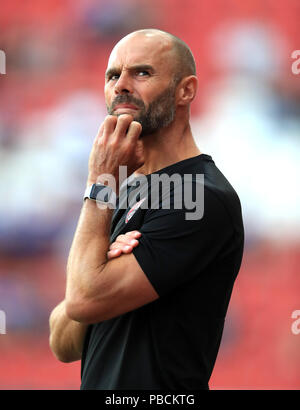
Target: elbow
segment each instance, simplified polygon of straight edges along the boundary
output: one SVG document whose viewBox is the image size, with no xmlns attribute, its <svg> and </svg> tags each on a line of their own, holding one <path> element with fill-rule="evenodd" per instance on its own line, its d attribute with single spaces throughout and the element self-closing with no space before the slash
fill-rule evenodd
<svg viewBox="0 0 300 410">
<path fill-rule="evenodd" d="M 50 335 L 49 342 L 50 349 L 57 360 L 63 363 L 70 363 L 79 360 L 79 358 L 77 357 L 70 356 L 70 354 L 65 350 L 61 348 L 58 342 L 54 336 L 52 335 Z"/>
</svg>

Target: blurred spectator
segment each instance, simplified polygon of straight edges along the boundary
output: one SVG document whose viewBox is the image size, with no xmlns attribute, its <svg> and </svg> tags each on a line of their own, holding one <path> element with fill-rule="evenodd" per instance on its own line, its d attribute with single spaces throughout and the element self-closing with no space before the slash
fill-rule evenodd
<svg viewBox="0 0 300 410">
<path fill-rule="evenodd" d="M 220 80 L 207 90 L 205 97 L 207 102 L 206 112 L 202 117 L 195 119 L 195 128 L 200 148 L 211 154 L 239 193 L 244 213 L 247 235 L 246 239 L 248 244 L 256 238 L 269 238 L 273 240 L 294 240 L 300 238 L 300 193 L 296 188 L 300 169 L 298 158 L 300 154 L 300 141 L 298 137 L 300 129 L 300 121 L 298 116 L 293 116 L 291 111 L 288 118 L 280 113 L 279 109 L 282 105 L 281 95 L 274 86 L 274 81 L 284 76 L 282 60 L 287 53 L 283 46 L 283 39 L 266 26 L 254 21 L 245 23 L 231 24 L 227 27 L 222 25 L 216 31 L 212 44 L 212 57 L 216 63 L 216 67 L 221 73 Z M 216 53 L 220 59 L 215 59 Z"/>
<path fill-rule="evenodd" d="M 77 12 L 80 13 L 81 21 L 84 25 L 85 30 L 89 37 L 89 41 L 96 40 L 113 42 L 117 41 L 125 35 L 134 30 L 147 27 L 153 20 L 151 11 L 153 6 L 148 3 L 135 0 L 112 0 L 99 2 L 94 0 L 86 3 L 80 3 L 77 7 Z"/>
<path fill-rule="evenodd" d="M 5 156 L 0 165 L 2 177 L 0 181 L 0 196 L 6 200 L 0 203 L 0 215 L 6 215 L 0 221 L 0 244 L 3 251 L 28 253 L 44 251 L 63 229 L 66 222 L 71 216 L 72 203 L 79 204 L 87 173 L 88 157 L 93 139 L 104 116 L 104 110 L 100 98 L 95 94 L 85 91 L 78 92 L 68 97 L 53 109 L 37 116 L 30 116 L 23 128 L 22 134 L 13 150 L 5 152 Z"/>
</svg>

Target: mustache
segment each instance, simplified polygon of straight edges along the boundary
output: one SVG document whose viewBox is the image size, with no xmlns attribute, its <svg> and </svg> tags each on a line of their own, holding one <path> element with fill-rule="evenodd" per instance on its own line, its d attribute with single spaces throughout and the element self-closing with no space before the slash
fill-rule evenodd
<svg viewBox="0 0 300 410">
<path fill-rule="evenodd" d="M 145 106 L 142 100 L 140 100 L 132 96 L 125 94 L 123 95 L 118 95 L 113 101 L 111 106 L 111 110 L 115 110 L 113 109 L 119 104 L 126 103 L 130 104 L 130 103 L 138 107 L 139 108 L 145 108 Z"/>
</svg>

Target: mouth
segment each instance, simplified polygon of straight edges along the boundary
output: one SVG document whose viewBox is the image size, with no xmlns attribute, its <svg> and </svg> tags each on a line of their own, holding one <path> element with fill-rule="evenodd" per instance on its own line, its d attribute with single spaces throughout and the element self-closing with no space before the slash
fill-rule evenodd
<svg viewBox="0 0 300 410">
<path fill-rule="evenodd" d="M 114 107 L 114 111 L 121 110 L 132 110 L 136 111 L 139 109 L 134 105 L 130 104 L 126 104 L 126 103 L 124 104 L 119 104 Z"/>
</svg>

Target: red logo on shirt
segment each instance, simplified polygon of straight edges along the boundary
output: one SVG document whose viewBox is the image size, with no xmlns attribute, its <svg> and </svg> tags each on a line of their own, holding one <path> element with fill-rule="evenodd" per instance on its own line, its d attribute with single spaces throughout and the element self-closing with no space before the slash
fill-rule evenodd
<svg viewBox="0 0 300 410">
<path fill-rule="evenodd" d="M 128 212 L 126 216 L 125 223 L 129 223 L 128 222 L 132 217 L 137 210 L 139 208 L 146 198 L 146 197 L 144 198 L 135 204 Z"/>
</svg>

